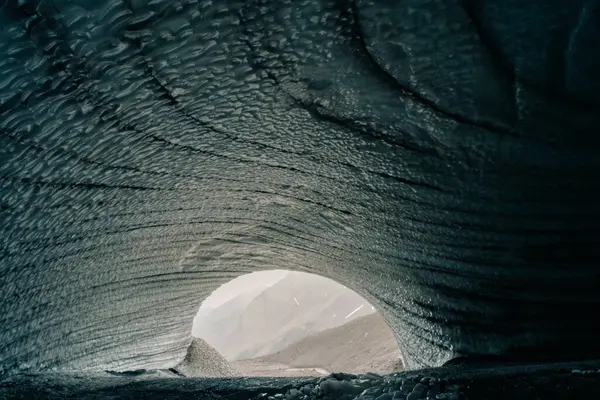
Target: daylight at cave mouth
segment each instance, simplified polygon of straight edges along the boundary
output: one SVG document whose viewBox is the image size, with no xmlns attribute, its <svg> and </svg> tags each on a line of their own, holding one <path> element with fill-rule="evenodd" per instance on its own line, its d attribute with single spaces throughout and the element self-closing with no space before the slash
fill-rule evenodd
<svg viewBox="0 0 600 400">
<path fill-rule="evenodd" d="M 600 305 L 600 179 L 600 56 L 598 52 L 600 4 L 595 0 L 549 1 L 440 0 L 391 2 L 379 0 L 0 0 L 0 398 L 91 398 L 138 395 L 219 398 L 387 398 L 559 398 L 596 397 L 599 383 L 600 329 L 595 319 Z M 395 338 L 404 370 L 385 374 L 351 373 L 308 378 L 223 378 L 218 385 L 208 378 L 189 378 L 176 370 L 192 349 L 194 320 L 203 301 L 222 285 L 243 275 L 280 269 L 323 276 L 356 292 L 378 311 Z"/>
</svg>

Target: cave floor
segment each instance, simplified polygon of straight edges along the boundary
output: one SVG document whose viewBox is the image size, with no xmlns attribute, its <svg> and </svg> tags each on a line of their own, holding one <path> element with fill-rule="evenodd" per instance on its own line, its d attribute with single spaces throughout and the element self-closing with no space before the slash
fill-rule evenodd
<svg viewBox="0 0 600 400">
<path fill-rule="evenodd" d="M 600 399 L 600 360 L 571 363 L 484 367 L 453 366 L 409 371 L 382 376 L 371 374 L 356 375 L 336 374 L 318 378 L 191 378 L 179 377 L 166 371 L 148 371 L 136 374 L 102 375 L 63 373 L 26 374 L 11 376 L 0 381 L 0 399 L 63 399 L 67 398 L 86 399 L 190 399 L 211 400 L 288 399 L 292 400 L 331 399 L 415 400 L 422 399 L 468 400 L 475 399 Z"/>
</svg>

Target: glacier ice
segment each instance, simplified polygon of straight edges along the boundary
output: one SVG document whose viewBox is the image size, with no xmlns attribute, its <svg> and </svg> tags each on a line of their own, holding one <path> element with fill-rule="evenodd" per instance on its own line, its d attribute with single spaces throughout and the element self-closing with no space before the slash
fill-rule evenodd
<svg viewBox="0 0 600 400">
<path fill-rule="evenodd" d="M 192 320 L 202 300 L 221 284 L 249 272 L 281 268 L 324 275 L 356 291 L 381 311 L 394 331 L 408 367 L 437 366 L 456 356 L 567 359 L 600 356 L 595 318 L 600 299 L 598 272 L 600 197 L 599 169 L 600 88 L 596 2 L 497 1 L 408 0 L 394 5 L 382 0 L 222 0 L 130 0 L 66 1 L 27 0 L 1 2 L 0 13 L 0 375 L 24 371 L 126 370 L 171 368 L 183 360 L 191 341 Z"/>
</svg>

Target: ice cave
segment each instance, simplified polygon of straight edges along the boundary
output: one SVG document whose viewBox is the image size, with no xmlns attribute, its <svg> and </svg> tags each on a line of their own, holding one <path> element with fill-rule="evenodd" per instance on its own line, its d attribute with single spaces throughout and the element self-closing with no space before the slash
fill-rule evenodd
<svg viewBox="0 0 600 400">
<path fill-rule="evenodd" d="M 0 0 L 0 398 L 5 379 L 25 374 L 56 374 L 168 370 L 182 361 L 191 342 L 192 322 L 202 300 L 223 283 L 250 272 L 282 268 L 325 276 L 361 294 L 379 310 L 392 328 L 408 370 L 434 370 L 461 360 L 498 364 L 580 362 L 600 358 L 598 313 L 600 304 L 600 95 L 600 2 L 593 0 L 405 0 Z"/>
</svg>

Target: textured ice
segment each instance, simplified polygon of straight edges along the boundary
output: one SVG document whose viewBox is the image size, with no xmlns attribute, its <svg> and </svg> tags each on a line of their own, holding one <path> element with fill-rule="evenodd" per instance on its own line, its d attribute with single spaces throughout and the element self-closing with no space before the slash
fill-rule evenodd
<svg viewBox="0 0 600 400">
<path fill-rule="evenodd" d="M 182 378 L 167 371 L 143 371 L 136 375 L 123 375 L 120 380 L 100 375 L 43 375 L 19 376 L 0 383 L 0 396 L 36 395 L 52 399 L 56 394 L 63 395 L 68 394 L 80 398 L 103 398 L 115 396 L 132 396 L 136 393 L 142 393 L 147 398 L 166 396 L 178 386 L 177 397 L 182 398 L 232 399 L 247 400 L 390 400 L 398 399 L 407 400 L 441 399 L 452 400 L 461 400 L 465 399 L 460 386 L 450 381 L 434 377 L 404 376 L 397 374 L 388 375 L 384 377 L 373 374 L 362 375 L 336 374 L 318 379 L 282 379 L 270 378 L 237 380 L 233 379 L 207 379 L 203 380 Z M 53 391 L 55 387 L 60 388 L 57 394 Z M 130 392 L 124 391 L 119 388 L 129 388 Z"/>
<path fill-rule="evenodd" d="M 596 399 L 600 393 L 600 380 L 597 376 L 571 373 L 572 368 L 585 369 L 598 367 L 598 360 L 587 362 L 488 368 L 442 367 L 380 376 L 373 374 L 352 375 L 339 373 L 320 378 L 186 378 L 168 371 L 137 371 L 133 373 L 122 373 L 118 378 L 116 373 L 40 374 L 28 374 L 12 376 L 0 381 L 0 397 L 4 399 L 43 398 L 48 400 L 69 398 L 86 399 L 129 398 L 160 399 L 171 398 L 197 400 L 409 400 L 451 400 L 512 399 L 517 400 L 542 399 L 554 400 L 565 399 Z"/>
<path fill-rule="evenodd" d="M 182 361 L 190 344 L 192 320 L 202 300 L 223 283 L 247 272 L 282 268 L 325 275 L 356 291 L 382 312 L 395 334 L 408 367 L 437 366 L 456 356 L 492 356 L 546 359 L 600 356 L 596 315 L 599 303 L 600 129 L 598 1 L 492 1 L 408 0 L 394 4 L 381 0 L 127 0 L 69 1 L 25 0 L 0 2 L 0 374 L 30 371 L 167 369 Z"/>
</svg>

